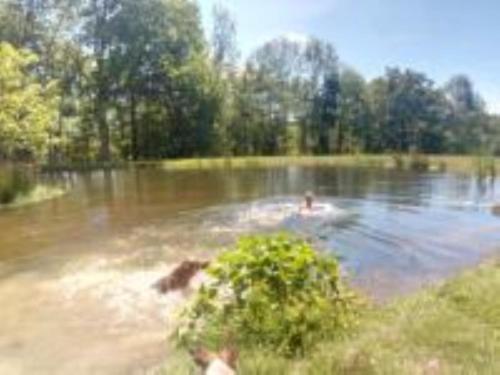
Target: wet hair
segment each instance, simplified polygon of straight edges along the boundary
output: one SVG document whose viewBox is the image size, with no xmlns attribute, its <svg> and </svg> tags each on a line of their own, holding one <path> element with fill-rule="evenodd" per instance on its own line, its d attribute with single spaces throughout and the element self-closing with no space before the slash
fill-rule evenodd
<svg viewBox="0 0 500 375">
<path fill-rule="evenodd" d="M 305 202 L 307 209 L 311 209 L 313 204 L 314 196 L 312 192 L 311 191 L 307 191 L 305 194 L 304 199 L 305 197 Z"/>
<path fill-rule="evenodd" d="M 186 288 L 189 284 L 192 278 L 195 276 L 197 272 L 206 268 L 210 265 L 208 261 L 187 260 L 182 262 L 168 275 L 156 282 L 153 286 L 155 288 L 162 294 L 165 294 L 169 292 Z"/>
</svg>

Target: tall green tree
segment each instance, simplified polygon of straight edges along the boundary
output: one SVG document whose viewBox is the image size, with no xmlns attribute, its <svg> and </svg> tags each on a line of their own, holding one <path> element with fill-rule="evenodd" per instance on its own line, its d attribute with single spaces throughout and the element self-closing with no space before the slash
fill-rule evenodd
<svg viewBox="0 0 500 375">
<path fill-rule="evenodd" d="M 358 73 L 352 69 L 348 68 L 341 69 L 339 81 L 340 89 L 339 116 L 339 128 L 344 130 L 346 141 L 342 151 L 348 151 L 350 152 L 368 150 L 373 142 L 373 128 L 371 122 L 370 110 L 368 100 L 368 92 L 364 78 Z"/>
<path fill-rule="evenodd" d="M 334 47 L 330 44 L 317 39 L 311 38 L 305 47 L 303 63 L 306 72 L 305 90 L 307 101 L 311 103 L 306 112 L 309 121 L 303 121 L 304 125 L 302 129 L 304 141 L 304 147 L 311 148 L 313 152 L 320 154 L 327 154 L 333 151 L 342 152 L 344 139 L 344 133 L 342 128 L 338 127 L 338 117 L 340 94 L 340 88 L 338 64 L 338 59 Z M 305 145 L 307 142 L 312 143 L 309 147 Z"/>
<path fill-rule="evenodd" d="M 232 137 L 232 127 L 238 126 L 235 111 L 238 80 L 238 67 L 239 51 L 237 46 L 236 33 L 236 24 L 234 19 L 228 9 L 220 5 L 216 5 L 213 9 L 213 28 L 211 42 L 211 51 L 216 77 L 214 84 L 214 95 L 216 95 L 217 103 L 216 115 L 215 120 L 216 136 L 214 152 L 223 155 L 229 155 L 233 152 L 234 140 Z"/>
<path fill-rule="evenodd" d="M 30 65 L 37 63 L 37 56 L 25 50 L 20 50 L 3 41 L 0 45 L 0 158 L 27 161 L 37 160 L 45 156 L 49 146 L 50 130 L 56 120 L 58 96 L 55 81 L 44 85 L 30 72 Z"/>
<path fill-rule="evenodd" d="M 465 112 L 480 111 L 484 109 L 483 101 L 475 91 L 472 81 L 465 75 L 455 75 L 445 85 L 444 90 L 450 103 L 455 111 L 460 112 Z"/>
<path fill-rule="evenodd" d="M 247 100 L 253 100 L 252 108 L 258 108 L 264 119 L 259 124 L 267 129 L 266 133 L 271 138 L 267 143 L 267 152 L 276 153 L 286 153 L 289 148 L 290 128 L 299 124 L 300 134 L 300 148 L 302 152 L 315 152 L 322 153 L 329 152 L 337 119 L 339 88 L 338 83 L 337 57 L 331 44 L 312 38 L 298 41 L 282 37 L 268 42 L 254 52 L 248 60 L 247 69 L 255 73 L 246 75 L 247 80 L 251 77 L 256 82 L 246 87 L 254 87 L 254 94 L 247 95 Z"/>
<path fill-rule="evenodd" d="M 84 15 L 84 39 L 95 61 L 93 74 L 94 94 L 94 118 L 99 130 L 100 148 L 99 158 L 106 161 L 110 158 L 112 144 L 114 153 L 131 159 L 191 156 L 195 153 L 207 154 L 209 147 L 213 114 L 207 110 L 207 103 L 211 102 L 211 90 L 204 86 L 210 73 L 200 71 L 202 56 L 206 57 L 206 49 L 198 9 L 195 3 L 187 0 L 93 0 L 88 2 Z M 203 64 L 207 69 L 212 68 L 207 64 Z M 200 72 L 200 77 L 192 78 Z"/>
<path fill-rule="evenodd" d="M 102 161 L 108 161 L 111 159 L 110 138 L 110 130 L 107 111 L 109 106 L 111 82 L 110 81 L 112 67 L 110 66 L 108 58 L 112 47 L 112 21 L 119 10 L 121 5 L 120 0 L 87 0 L 82 12 L 83 22 L 83 40 L 86 48 L 92 51 L 93 58 L 95 62 L 95 68 L 93 72 L 94 96 L 93 106 L 94 118 L 98 128 L 100 144 L 98 158 Z"/>
<path fill-rule="evenodd" d="M 492 134 L 490 127 L 490 123 L 484 109 L 484 103 L 480 95 L 476 93 L 472 81 L 465 75 L 455 75 L 445 85 L 443 89 L 450 107 L 450 116 L 448 120 L 447 137 L 448 145 L 448 149 L 455 153 L 478 152 L 484 152 L 488 149 L 495 148 L 490 144 L 492 139 L 488 136 Z"/>
<path fill-rule="evenodd" d="M 439 119 L 443 109 L 440 94 L 433 86 L 433 82 L 423 74 L 408 69 L 404 71 L 397 68 L 391 68 L 386 71 L 387 89 L 387 102 L 386 123 L 383 130 L 384 145 L 386 149 L 395 150 L 400 152 L 413 151 L 438 151 L 442 146 L 442 132 L 436 128 L 444 123 Z"/>
</svg>

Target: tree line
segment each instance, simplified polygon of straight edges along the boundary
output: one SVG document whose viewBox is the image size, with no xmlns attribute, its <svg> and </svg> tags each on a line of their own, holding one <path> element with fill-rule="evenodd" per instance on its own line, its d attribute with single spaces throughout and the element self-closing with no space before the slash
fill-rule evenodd
<svg viewBox="0 0 500 375">
<path fill-rule="evenodd" d="M 300 42 L 279 36 L 258 48 L 243 61 L 238 50 L 236 23 L 227 9 L 217 5 L 213 11 L 213 31 L 203 32 L 198 4 L 189 0 L 0 0 L 0 159 L 29 160 L 58 163 L 121 160 L 138 160 L 208 156 L 406 152 L 451 153 L 500 152 L 500 118 L 488 114 L 483 101 L 466 75 L 456 75 L 440 88 L 424 74 L 410 69 L 388 68 L 383 76 L 368 81 L 350 67 L 340 62 L 332 43 L 312 37 Z"/>
</svg>

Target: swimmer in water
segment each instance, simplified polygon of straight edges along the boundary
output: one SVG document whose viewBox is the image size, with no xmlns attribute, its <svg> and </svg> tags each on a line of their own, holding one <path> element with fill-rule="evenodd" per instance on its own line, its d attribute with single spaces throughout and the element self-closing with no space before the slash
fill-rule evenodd
<svg viewBox="0 0 500 375">
<path fill-rule="evenodd" d="M 314 196 L 312 192 L 311 191 L 307 191 L 304 196 L 304 206 L 302 206 L 300 211 L 302 211 L 311 212 L 313 209 L 313 204 Z"/>
</svg>

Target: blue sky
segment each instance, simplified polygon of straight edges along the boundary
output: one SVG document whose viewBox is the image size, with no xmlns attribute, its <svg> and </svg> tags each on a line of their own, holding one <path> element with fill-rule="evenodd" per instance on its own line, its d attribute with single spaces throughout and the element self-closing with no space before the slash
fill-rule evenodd
<svg viewBox="0 0 500 375">
<path fill-rule="evenodd" d="M 386 66 L 408 67 L 424 72 L 440 85 L 452 75 L 459 73 L 467 74 L 474 82 L 478 90 L 486 101 L 490 111 L 500 113 L 500 0 L 308 0 L 199 0 L 205 27 L 211 28 L 211 15 L 213 4 L 222 3 L 228 7 L 236 19 L 238 27 L 238 40 L 243 56 L 247 56 L 252 50 L 273 37 L 286 34 L 296 38 L 311 34 L 334 44 L 341 61 L 356 69 L 369 79 L 383 74 Z"/>
</svg>

